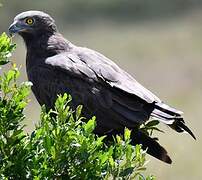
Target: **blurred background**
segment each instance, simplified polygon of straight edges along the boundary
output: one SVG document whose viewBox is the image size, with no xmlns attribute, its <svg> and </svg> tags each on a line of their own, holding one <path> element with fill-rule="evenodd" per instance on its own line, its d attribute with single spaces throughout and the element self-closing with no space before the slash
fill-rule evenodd
<svg viewBox="0 0 202 180">
<path fill-rule="evenodd" d="M 202 1 L 198 0 L 154 0 L 150 1 L 146 0 L 95 0 L 35 0 L 1 0 L 3 7 L 0 8 L 0 32 L 7 31 L 8 26 L 12 22 L 15 15 L 26 10 L 41 10 L 46 12 L 54 17 L 59 30 L 65 37 L 77 45 L 84 46 L 94 49 L 106 55 L 135 77 L 141 83 L 160 97 L 167 103 L 172 105 L 183 111 L 187 124 L 193 131 L 198 139 L 196 141 L 186 134 L 178 134 L 163 125 L 160 126 L 166 133 L 157 135 L 160 137 L 160 142 L 168 151 L 173 161 L 173 165 L 167 165 L 149 156 L 147 157 L 149 161 L 147 173 L 156 175 L 157 179 L 170 180 L 176 179 L 181 180 L 198 179 L 202 179 L 201 166 L 201 157 L 202 147 L 201 134 L 202 122 L 201 118 L 202 106 L 202 10 Z M 17 35 L 13 40 L 18 45 L 12 60 L 18 64 L 21 68 L 22 75 L 20 81 L 27 80 L 25 68 L 25 48 L 22 39 Z M 27 125 L 26 130 L 31 131 L 38 120 L 40 108 L 32 94 L 30 103 L 26 110 L 27 117 L 26 122 Z"/>
</svg>

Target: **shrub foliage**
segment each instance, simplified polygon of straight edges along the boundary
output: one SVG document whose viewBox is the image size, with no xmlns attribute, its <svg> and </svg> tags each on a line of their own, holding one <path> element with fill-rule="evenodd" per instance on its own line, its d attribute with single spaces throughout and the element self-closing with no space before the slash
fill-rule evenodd
<svg viewBox="0 0 202 180">
<path fill-rule="evenodd" d="M 113 142 L 107 145 L 104 142 L 105 136 L 101 137 L 97 137 L 93 132 L 96 125 L 95 117 L 87 121 L 83 122 L 83 117 L 81 117 L 82 106 L 78 106 L 76 110 L 72 110 L 69 105 L 71 97 L 66 94 L 58 96 L 54 110 L 47 111 L 44 105 L 42 106 L 40 120 L 31 134 L 27 134 L 23 129 L 24 126 L 23 121 L 25 118 L 23 111 L 28 102 L 28 97 L 30 90 L 31 82 L 24 82 L 19 85 L 16 81 L 20 73 L 15 64 L 12 65 L 9 71 L 0 75 L 0 166 L 0 179 L 77 179 L 87 180 L 100 179 L 145 179 L 149 180 L 155 178 L 152 176 L 144 177 L 142 173 L 145 169 L 146 160 L 145 159 L 146 152 L 142 150 L 140 145 L 132 146 L 129 144 L 130 140 L 130 131 L 125 129 L 124 137 L 116 136 Z M 15 45 L 11 44 L 11 40 L 4 32 L 0 37 L 0 66 L 4 65 L 8 63 L 11 52 L 15 49 Z"/>
</svg>

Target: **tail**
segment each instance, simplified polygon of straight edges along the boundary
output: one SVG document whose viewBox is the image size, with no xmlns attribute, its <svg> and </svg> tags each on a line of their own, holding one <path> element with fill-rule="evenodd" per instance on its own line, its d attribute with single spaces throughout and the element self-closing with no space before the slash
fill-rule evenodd
<svg viewBox="0 0 202 180">
<path fill-rule="evenodd" d="M 167 152 L 155 139 L 148 136 L 144 133 L 140 131 L 132 131 L 131 138 L 132 139 L 131 144 L 133 145 L 138 144 L 142 144 L 142 148 L 145 149 L 147 149 L 147 153 L 156 158 L 166 163 L 170 164 L 173 162 L 167 153 Z"/>
<path fill-rule="evenodd" d="M 143 149 L 148 151 L 147 152 L 147 153 L 156 158 L 166 163 L 171 164 L 172 162 L 172 161 L 168 154 L 167 155 L 167 151 L 157 142 L 155 138 L 152 138 L 147 135 L 143 132 L 139 130 L 135 129 L 131 130 L 131 143 L 132 145 L 141 144 Z M 105 143 L 107 144 L 114 140 L 114 138 L 117 134 L 122 135 L 124 134 L 124 130 L 119 131 L 115 130 L 112 130 L 106 134 L 106 138 L 104 140 Z M 101 133 L 100 135 L 102 135 Z"/>
<path fill-rule="evenodd" d="M 157 119 L 162 122 L 163 122 L 176 131 L 180 133 L 185 131 L 186 132 L 190 134 L 195 140 L 196 138 L 192 131 L 186 126 L 182 116 L 183 112 L 177 110 L 168 106 L 168 105 L 161 103 L 156 103 L 153 112 L 152 111 L 151 116 Z"/>
</svg>

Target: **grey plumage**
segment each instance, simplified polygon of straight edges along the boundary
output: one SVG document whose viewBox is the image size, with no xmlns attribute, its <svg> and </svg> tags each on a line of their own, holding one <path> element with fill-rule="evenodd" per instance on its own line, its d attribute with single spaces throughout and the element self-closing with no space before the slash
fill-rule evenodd
<svg viewBox="0 0 202 180">
<path fill-rule="evenodd" d="M 151 116 L 165 123 L 178 132 L 186 131 L 194 138 L 193 134 L 185 124 L 181 112 L 164 104 L 160 99 L 140 84 L 130 75 L 105 56 L 91 49 L 76 46 L 70 42 L 64 39 L 62 35 L 58 33 L 54 20 L 48 15 L 42 12 L 36 11 L 28 11 L 16 16 L 13 23 L 10 28 L 10 33 L 19 33 L 24 39 L 27 49 L 26 65 L 28 78 L 33 84 L 32 89 L 40 105 L 44 104 L 49 108 L 53 108 L 57 94 L 62 94 L 66 92 L 72 95 L 73 100 L 71 104 L 73 108 L 80 104 L 84 105 L 84 115 L 88 118 L 95 114 L 97 118 L 97 126 L 95 132 L 99 135 L 107 134 L 112 135 L 123 132 L 124 126 L 134 130 L 139 124 L 145 123 Z M 148 148 L 148 153 L 165 162 L 171 163 L 171 160 L 167 154 L 166 150 L 154 140 L 141 132 L 137 132 L 133 131 L 132 143 L 142 143 L 144 148 Z M 33 18 L 33 24 L 29 25 L 25 23 L 27 18 Z"/>
</svg>

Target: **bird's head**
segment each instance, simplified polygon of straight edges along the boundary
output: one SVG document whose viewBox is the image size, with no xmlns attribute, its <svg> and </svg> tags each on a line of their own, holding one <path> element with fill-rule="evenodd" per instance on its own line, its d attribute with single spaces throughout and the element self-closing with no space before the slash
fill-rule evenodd
<svg viewBox="0 0 202 180">
<path fill-rule="evenodd" d="M 27 11 L 19 14 L 14 18 L 14 22 L 10 25 L 9 29 L 9 33 L 10 35 L 14 35 L 17 33 L 21 35 L 21 36 L 26 35 L 30 35 L 46 33 L 46 32 L 53 33 L 57 31 L 57 29 L 53 19 L 51 16 L 41 11 Z"/>
</svg>

